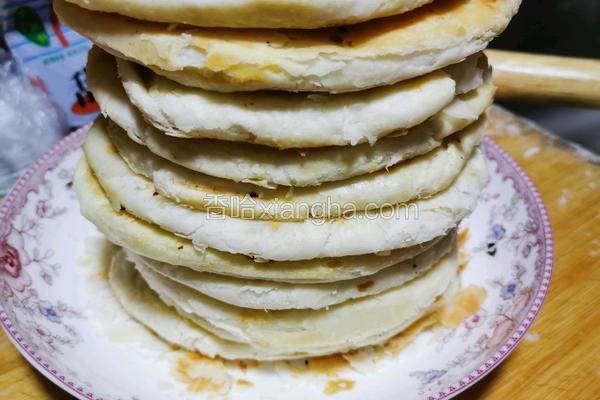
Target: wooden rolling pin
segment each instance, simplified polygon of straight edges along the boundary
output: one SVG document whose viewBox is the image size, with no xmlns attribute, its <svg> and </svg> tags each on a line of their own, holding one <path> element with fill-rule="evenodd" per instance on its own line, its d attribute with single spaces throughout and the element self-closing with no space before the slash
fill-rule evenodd
<svg viewBox="0 0 600 400">
<path fill-rule="evenodd" d="M 486 53 L 494 70 L 494 82 L 498 87 L 497 99 L 556 102 L 567 103 L 584 106 L 600 107 L 600 60 L 573 58 L 494 50 L 487 50 Z"/>
</svg>

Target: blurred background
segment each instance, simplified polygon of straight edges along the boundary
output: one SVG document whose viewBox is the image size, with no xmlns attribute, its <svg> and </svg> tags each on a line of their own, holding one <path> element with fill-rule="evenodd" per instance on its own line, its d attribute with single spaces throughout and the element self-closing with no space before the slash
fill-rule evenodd
<svg viewBox="0 0 600 400">
<path fill-rule="evenodd" d="M 74 128 L 94 119 L 99 110 L 93 96 L 87 89 L 83 67 L 90 44 L 87 40 L 69 29 L 61 26 L 52 13 L 50 0 L 0 0 L 0 197 L 5 193 L 24 168 L 37 158 L 52 144 Z M 566 1 L 538 0 L 523 0 L 521 10 L 504 34 L 492 43 L 492 48 L 559 55 L 600 59 L 600 0 L 570 0 Z M 547 130 L 598 154 L 600 150 L 600 109 L 570 107 L 558 104 L 536 104 L 517 102 L 500 102 L 503 106 L 534 121 Z"/>
<path fill-rule="evenodd" d="M 519 14 L 515 17 L 506 31 L 492 43 L 491 48 L 568 56 L 600 59 L 600 0 L 569 0 L 565 1 L 549 0 L 523 0 Z M 503 106 L 534 121 L 551 132 L 568 140 L 579 144 L 597 154 L 600 154 L 600 109 L 567 107 L 553 104 L 531 104 L 511 102 L 500 102 Z"/>
</svg>

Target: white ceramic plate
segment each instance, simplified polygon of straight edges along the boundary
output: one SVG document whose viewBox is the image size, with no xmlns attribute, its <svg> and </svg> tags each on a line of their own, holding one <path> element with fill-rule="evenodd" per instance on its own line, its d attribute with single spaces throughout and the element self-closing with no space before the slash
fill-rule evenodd
<svg viewBox="0 0 600 400">
<path fill-rule="evenodd" d="M 98 269 L 105 264 L 99 251 L 105 244 L 97 230 L 80 215 L 71 180 L 85 132 L 80 130 L 62 141 L 25 173 L 0 207 L 0 320 L 9 338 L 28 361 L 49 379 L 79 399 L 126 399 L 213 398 L 227 395 L 229 399 L 299 399 L 342 398 L 349 399 L 450 398 L 475 383 L 505 359 L 523 337 L 539 310 L 548 289 L 553 265 L 553 245 L 549 221 L 540 197 L 528 178 L 512 159 L 491 140 L 483 140 L 491 177 L 477 210 L 462 226 L 470 232 L 464 248 L 471 258 L 461 277 L 463 286 L 476 285 L 485 288 L 487 298 L 478 312 L 454 329 L 440 329 L 421 333 L 400 354 L 367 361 L 368 367 L 332 369 L 324 373 L 304 373 L 281 364 L 264 363 L 246 370 L 233 363 L 226 363 L 217 373 L 220 384 L 208 389 L 196 380 L 197 369 L 188 355 L 170 348 L 126 316 L 112 297 Z M 332 386 L 349 390 L 325 392 Z"/>
</svg>

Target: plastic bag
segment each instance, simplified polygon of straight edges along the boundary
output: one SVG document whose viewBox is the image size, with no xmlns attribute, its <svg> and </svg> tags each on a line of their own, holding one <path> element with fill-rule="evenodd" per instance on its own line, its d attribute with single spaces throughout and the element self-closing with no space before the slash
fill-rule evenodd
<svg viewBox="0 0 600 400">
<path fill-rule="evenodd" d="M 24 76 L 10 56 L 0 49 L 0 197 L 4 195 L 24 169 L 37 159 L 52 145 L 59 140 L 69 131 L 63 114 L 54 104 L 49 95 L 39 88 L 34 86 L 28 78 Z"/>
</svg>

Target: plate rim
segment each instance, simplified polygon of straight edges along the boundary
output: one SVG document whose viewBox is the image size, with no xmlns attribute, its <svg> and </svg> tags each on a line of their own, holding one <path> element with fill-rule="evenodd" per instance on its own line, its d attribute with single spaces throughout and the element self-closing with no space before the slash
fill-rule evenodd
<svg viewBox="0 0 600 400">
<path fill-rule="evenodd" d="M 532 305 L 524 318 L 522 323 L 514 328 L 514 332 L 506 342 L 502 344 L 499 350 L 465 377 L 461 378 L 445 390 L 433 395 L 428 395 L 426 400 L 445 400 L 454 397 L 472 387 L 496 368 L 515 350 L 535 321 L 545 302 L 552 279 L 555 257 L 553 231 L 548 212 L 537 188 L 525 171 L 512 156 L 490 137 L 484 137 L 481 144 L 490 148 L 506 161 L 524 183 L 527 190 L 531 192 L 534 200 L 533 204 L 541 217 L 543 234 L 546 245 L 542 281 L 534 297 Z"/>
<path fill-rule="evenodd" d="M 65 137 L 54 145 L 29 167 L 25 171 L 10 189 L 7 194 L 0 202 L 0 233 L 5 229 L 5 225 L 9 223 L 7 216 L 10 212 L 15 199 L 31 180 L 39 174 L 44 174 L 53 167 L 49 167 L 44 171 L 47 164 L 57 160 L 57 166 L 68 154 L 81 148 L 85 136 L 92 124 L 88 123 Z M 58 387 L 79 400 L 103 400 L 91 392 L 85 393 L 82 387 L 78 387 L 67 378 L 66 374 L 60 374 L 58 370 L 49 369 L 49 363 L 42 358 L 36 355 L 35 351 L 28 349 L 32 346 L 25 342 L 23 338 L 18 336 L 17 332 L 12 330 L 12 324 L 1 303 L 0 306 L 0 323 L 6 336 L 13 345 L 29 364 Z"/>
<path fill-rule="evenodd" d="M 545 253 L 542 280 L 533 300 L 532 304 L 522 322 L 514 328 L 514 332 L 502 345 L 498 351 L 465 376 L 438 393 L 425 395 L 428 400 L 441 400 L 453 397 L 473 386 L 485 377 L 508 357 L 515 349 L 525 336 L 539 314 L 547 296 L 553 274 L 555 257 L 553 233 L 549 216 L 544 203 L 535 185 L 527 174 L 514 158 L 490 137 L 485 137 L 481 142 L 486 152 L 492 150 L 511 167 L 533 197 L 533 205 L 541 218 L 543 235 L 545 242 Z M 54 167 L 43 168 L 50 162 L 60 163 L 68 154 L 81 148 L 85 136 L 92 123 L 78 129 L 67 136 L 54 145 L 26 170 L 9 191 L 5 198 L 0 203 L 0 233 L 9 222 L 6 217 L 10 212 L 15 199 L 33 178 L 45 173 Z M 86 392 L 57 371 L 49 368 L 49 363 L 29 349 L 31 347 L 11 329 L 12 325 L 6 312 L 0 303 L 0 323 L 8 339 L 19 352 L 35 369 L 60 388 L 76 398 L 82 400 L 103 400 L 90 392 Z"/>
</svg>

